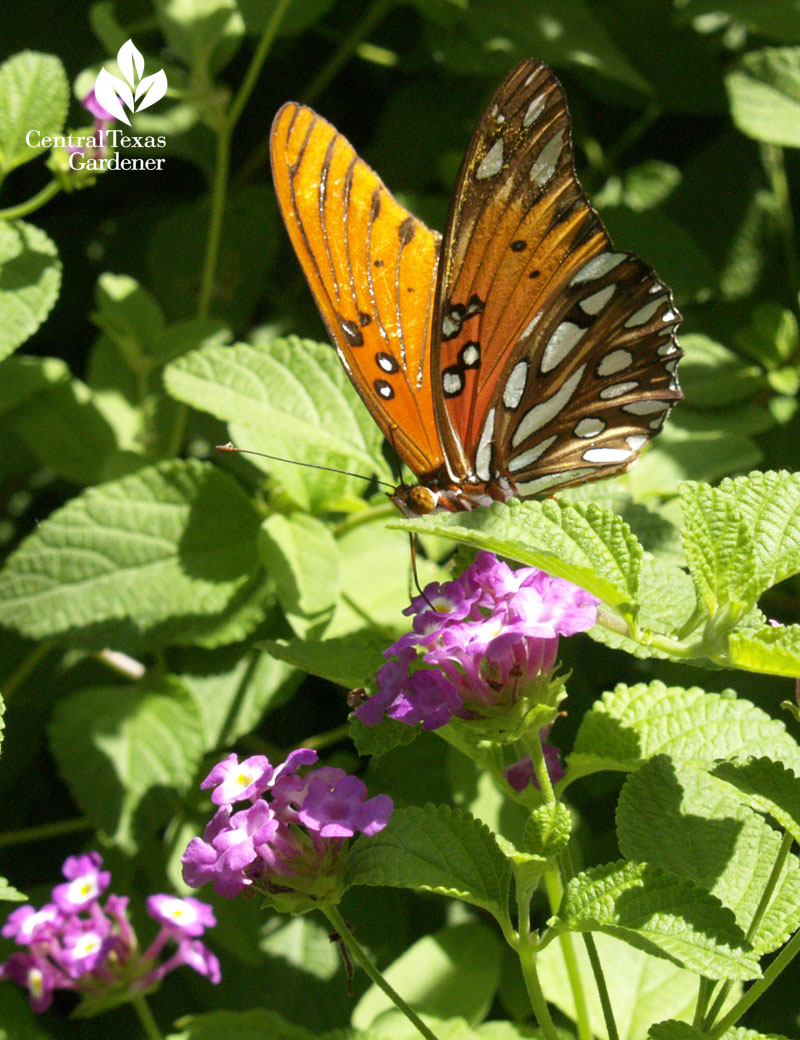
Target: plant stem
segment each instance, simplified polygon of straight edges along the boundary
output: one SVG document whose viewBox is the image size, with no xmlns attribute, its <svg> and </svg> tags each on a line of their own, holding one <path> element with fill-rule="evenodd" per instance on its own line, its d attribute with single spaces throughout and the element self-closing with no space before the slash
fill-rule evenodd
<svg viewBox="0 0 800 1040">
<path fill-rule="evenodd" d="M 82 831 L 89 831 L 93 829 L 92 825 L 87 819 L 77 818 L 29 827 L 14 831 L 7 831 L 0 835 L 0 848 L 19 845 L 40 840 L 50 840 L 57 837 Z"/>
<path fill-rule="evenodd" d="M 793 837 L 788 832 L 784 832 L 783 840 L 760 900 L 752 919 L 746 935 L 747 942 L 752 943 L 769 905 L 791 849 L 793 842 Z M 722 986 L 705 1018 L 703 1027 L 706 1031 L 712 1027 L 723 1006 L 732 985 L 731 981 L 726 981 Z"/>
<path fill-rule="evenodd" d="M 535 952 L 531 946 L 529 941 L 525 942 L 521 941 L 518 952 L 524 979 L 533 1010 L 539 1027 L 546 1040 L 558 1040 L 558 1036 L 542 991 L 535 962 Z"/>
<path fill-rule="evenodd" d="M 713 991 L 714 983 L 705 977 L 701 977 L 699 981 L 698 994 L 695 1010 L 692 1023 L 693 1027 L 700 1029 L 705 1018 L 709 1000 Z"/>
<path fill-rule="evenodd" d="M 159 1028 L 144 996 L 140 994 L 131 998 L 131 1002 L 137 1014 L 147 1036 L 151 1040 L 164 1040 L 164 1037 Z"/>
<path fill-rule="evenodd" d="M 202 318 L 208 317 L 216 272 L 228 183 L 230 160 L 230 146 L 233 132 L 243 109 L 249 98 L 290 0 L 278 0 L 266 25 L 238 91 L 229 108 L 217 132 L 215 173 L 212 191 L 211 208 L 205 258 L 198 302 L 197 317 Z"/>
<path fill-rule="evenodd" d="M 800 951 L 800 931 L 798 931 L 769 965 L 762 978 L 755 981 L 747 990 L 733 1008 L 708 1031 L 706 1040 L 720 1040 L 724 1033 L 738 1021 L 741 1017 L 765 992 Z"/>
<path fill-rule="evenodd" d="M 762 162 L 770 182 L 773 197 L 777 207 L 779 225 L 788 279 L 795 301 L 800 293 L 800 264 L 798 260 L 793 213 L 788 181 L 785 168 L 783 150 L 780 146 L 768 143 L 761 143 Z"/>
<path fill-rule="evenodd" d="M 547 767 L 539 732 L 534 732 L 524 743 L 531 758 L 536 778 L 545 804 L 554 805 L 557 801 Z"/>
<path fill-rule="evenodd" d="M 304 738 L 294 749 L 309 748 L 316 750 L 320 750 L 340 742 L 348 738 L 349 732 L 349 725 L 347 723 L 319 734 Z"/>
<path fill-rule="evenodd" d="M 56 644 L 51 640 L 43 640 L 36 645 L 23 659 L 1 687 L 5 701 L 8 703 L 12 696 Z"/>
<path fill-rule="evenodd" d="M 37 210 L 48 202 L 61 190 L 61 186 L 57 180 L 53 179 L 40 191 L 25 202 L 5 209 L 0 209 L 0 219 L 11 220 L 25 216 Z"/>
<path fill-rule="evenodd" d="M 348 927 L 337 906 L 330 904 L 325 904 L 319 908 L 327 918 L 357 963 L 361 966 L 372 982 L 379 987 L 427 1040 L 439 1040 L 436 1036 L 417 1014 L 391 986 L 381 973 L 376 969 Z"/>
<path fill-rule="evenodd" d="M 558 937 L 572 994 L 575 1011 L 578 1040 L 592 1040 L 592 1033 L 585 996 L 572 934 L 568 932 L 562 932 Z M 558 870 L 546 871 L 544 878 L 550 907 L 553 914 L 557 913 L 563 892 L 563 887 Z"/>
</svg>

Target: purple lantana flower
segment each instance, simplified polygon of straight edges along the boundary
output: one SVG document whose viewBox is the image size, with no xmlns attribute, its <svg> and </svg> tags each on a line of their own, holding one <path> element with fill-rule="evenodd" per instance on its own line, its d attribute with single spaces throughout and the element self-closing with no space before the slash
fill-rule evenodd
<svg viewBox="0 0 800 1040">
<path fill-rule="evenodd" d="M 51 902 L 38 909 L 26 905 L 11 912 L 1 932 L 28 951 L 13 954 L 0 968 L 0 979 L 12 980 L 27 989 L 33 1011 L 41 1012 L 49 1007 L 56 989 L 71 990 L 85 999 L 116 1003 L 129 999 L 149 989 L 169 972 L 185 964 L 217 983 L 220 977 L 218 960 L 197 938 L 216 923 L 211 908 L 195 899 L 153 894 L 147 901 L 147 911 L 161 927 L 149 948 L 143 952 L 127 916 L 128 898 L 109 893 L 103 906 L 101 900 L 111 880 L 97 851 L 69 857 L 62 868 L 66 881 L 53 889 Z M 158 963 L 158 956 L 169 941 L 174 943 L 177 951 L 166 961 Z"/>
<path fill-rule="evenodd" d="M 446 724 L 453 717 L 470 718 L 510 706 L 529 696 L 549 677 L 556 664 L 559 636 L 568 636 L 588 629 L 596 622 L 598 599 L 565 579 L 555 578 L 540 570 L 526 567 L 513 570 L 489 552 L 478 552 L 471 566 L 455 581 L 430 584 L 403 613 L 413 616 L 413 629 L 385 651 L 387 662 L 377 673 L 377 692 L 354 711 L 357 719 L 366 725 L 376 725 L 384 715 L 404 723 L 434 730 Z"/>
<path fill-rule="evenodd" d="M 219 895 L 230 898 L 245 890 L 260 891 L 275 901 L 281 893 L 283 909 L 297 909 L 297 899 L 325 900 L 334 898 L 340 884 L 339 874 L 348 841 L 358 832 L 372 836 L 385 826 L 394 807 L 386 794 L 368 798 L 364 782 L 336 767 L 321 767 L 302 776 L 296 770 L 316 762 L 317 753 L 307 748 L 293 752 L 281 766 L 273 767 L 266 758 L 250 759 L 238 766 L 234 755 L 215 766 L 201 786 L 215 788 L 212 800 L 220 806 L 201 837 L 192 838 L 182 858 L 184 881 L 195 889 L 210 881 Z M 235 801 L 251 803 L 233 812 Z"/>
</svg>

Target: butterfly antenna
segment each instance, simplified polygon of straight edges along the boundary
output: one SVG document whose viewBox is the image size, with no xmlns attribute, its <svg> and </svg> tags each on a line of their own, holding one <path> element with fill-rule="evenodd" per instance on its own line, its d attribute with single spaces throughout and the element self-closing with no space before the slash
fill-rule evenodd
<svg viewBox="0 0 800 1040">
<path fill-rule="evenodd" d="M 215 450 L 221 453 L 230 453 L 251 454 L 270 460 L 283 462 L 293 465 L 316 469 L 353 477 L 369 482 L 376 481 L 378 485 L 394 490 L 394 486 L 374 477 L 333 467 L 288 459 L 248 449 L 241 449 L 230 443 L 222 445 L 216 445 Z"/>
</svg>

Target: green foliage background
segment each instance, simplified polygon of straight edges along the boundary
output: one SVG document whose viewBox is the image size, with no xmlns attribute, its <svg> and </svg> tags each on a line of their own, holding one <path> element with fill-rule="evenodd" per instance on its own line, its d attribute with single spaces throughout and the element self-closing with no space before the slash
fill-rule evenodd
<svg viewBox="0 0 800 1040">
<path fill-rule="evenodd" d="M 265 145 L 273 113 L 289 97 L 312 104 L 342 131 L 408 207 L 434 227 L 444 226 L 450 189 L 477 118 L 505 71 L 525 56 L 550 62 L 563 82 L 572 112 L 578 173 L 619 247 L 639 252 L 671 287 L 683 316 L 680 376 L 686 399 L 632 474 L 564 496 L 621 512 L 676 584 L 653 587 L 667 633 L 690 619 L 665 616 L 689 589 L 678 532 L 683 514 L 700 531 L 711 508 L 701 492 L 677 494 L 680 480 L 716 483 L 754 470 L 795 470 L 800 455 L 797 194 L 800 165 L 800 5 L 794 0 L 356 0 L 296 0 L 290 5 L 235 129 L 224 120 L 276 3 L 226 0 L 95 3 L 84 9 L 39 1 L 3 13 L 2 58 L 27 50 L 58 56 L 81 97 L 128 36 L 170 80 L 170 96 L 135 119 L 134 132 L 166 135 L 166 170 L 152 173 L 109 172 L 81 190 L 64 191 L 19 223 L 0 222 L 0 543 L 9 563 L 0 576 L 0 671 L 6 707 L 0 786 L 3 818 L 0 873 L 34 900 L 44 899 L 65 856 L 81 847 L 100 847 L 113 872 L 115 890 L 137 896 L 179 885 L 179 854 L 205 818 L 196 783 L 228 747 L 279 755 L 316 737 L 331 763 L 357 769 L 360 760 L 342 730 L 348 712 L 342 688 L 363 684 L 401 625 L 409 585 L 406 535 L 385 529 L 392 509 L 357 480 L 212 452 L 220 441 L 393 479 L 391 463 L 329 346 L 276 210 Z M 316 1033 L 348 1025 L 352 1003 L 334 949 L 315 920 L 260 917 L 251 905 L 216 901 L 220 922 L 212 941 L 224 964 L 222 985 L 176 974 L 152 1002 L 161 1021 L 213 1008 L 267 1008 Z M 521 982 L 510 968 L 499 986 L 501 953 L 484 920 L 456 915 L 441 901 L 397 889 L 358 887 L 345 903 L 344 914 L 381 965 L 440 927 L 460 959 L 450 998 L 471 1022 L 522 1014 Z M 772 678 L 759 673 L 752 645 L 738 648 L 743 671 L 662 659 L 621 636 L 602 644 L 580 635 L 562 648 L 571 697 L 551 739 L 569 750 L 588 706 L 618 683 L 729 689 L 778 718 L 800 650 L 796 639 Z M 365 776 L 372 792 L 387 791 L 401 807 L 456 802 L 512 835 L 520 820 L 463 756 L 426 735 L 371 761 Z M 756 513 L 745 510 L 739 550 L 724 550 L 698 594 L 710 612 L 741 594 L 741 611 L 800 624 L 797 567 L 744 573 Z M 90 1022 L 69 1021 L 61 1003 L 35 1023 L 15 990 L 0 986 L 0 1037 L 138 1037 L 138 1025 L 126 1008 Z M 605 772 L 570 788 L 586 867 L 620 858 L 614 814 L 622 774 Z M 45 157 L 15 158 L 4 99 L 13 98 L 15 67 L 0 72 L 1 207 L 14 208 L 49 183 Z M 758 1006 L 754 1027 L 797 1036 L 796 968 Z M 68 95 L 61 67 L 43 62 L 37 101 L 24 118 L 63 127 Z M 228 143 L 231 168 L 213 283 L 206 282 L 211 200 Z M 427 536 L 423 578 L 434 578 L 450 543 Z M 778 480 L 770 492 L 796 518 L 797 484 Z M 253 1035 L 288 1035 L 285 1022 L 253 1020 Z M 442 949 L 423 942 L 416 964 L 436 964 Z M 147 668 L 142 680 L 108 650 L 126 654 Z M 608 588 L 628 590 L 629 573 L 606 573 Z M 66 125 L 86 125 L 72 91 Z M 413 986 L 415 970 L 399 963 L 398 978 Z M 356 1012 L 356 1027 L 370 1023 L 369 1002 Z M 705 548 L 721 545 L 712 525 Z"/>
</svg>

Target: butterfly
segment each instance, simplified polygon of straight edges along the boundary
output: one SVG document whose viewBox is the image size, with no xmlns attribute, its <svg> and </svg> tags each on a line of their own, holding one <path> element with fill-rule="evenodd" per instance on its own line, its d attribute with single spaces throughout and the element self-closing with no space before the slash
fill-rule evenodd
<svg viewBox="0 0 800 1040">
<path fill-rule="evenodd" d="M 681 395 L 675 372 L 681 353 L 674 334 L 680 319 L 669 290 L 646 263 L 629 252 L 617 251 L 575 176 L 570 121 L 563 88 L 547 65 L 527 60 L 508 73 L 476 127 L 458 177 L 443 238 L 397 203 L 379 178 L 335 128 L 309 108 L 290 101 L 277 112 L 271 131 L 272 170 L 279 205 L 291 240 L 332 341 L 355 388 L 388 440 L 416 477 L 418 485 L 398 487 L 391 499 L 410 517 L 441 509 L 457 511 L 513 497 L 526 498 L 628 470 Z"/>
</svg>

